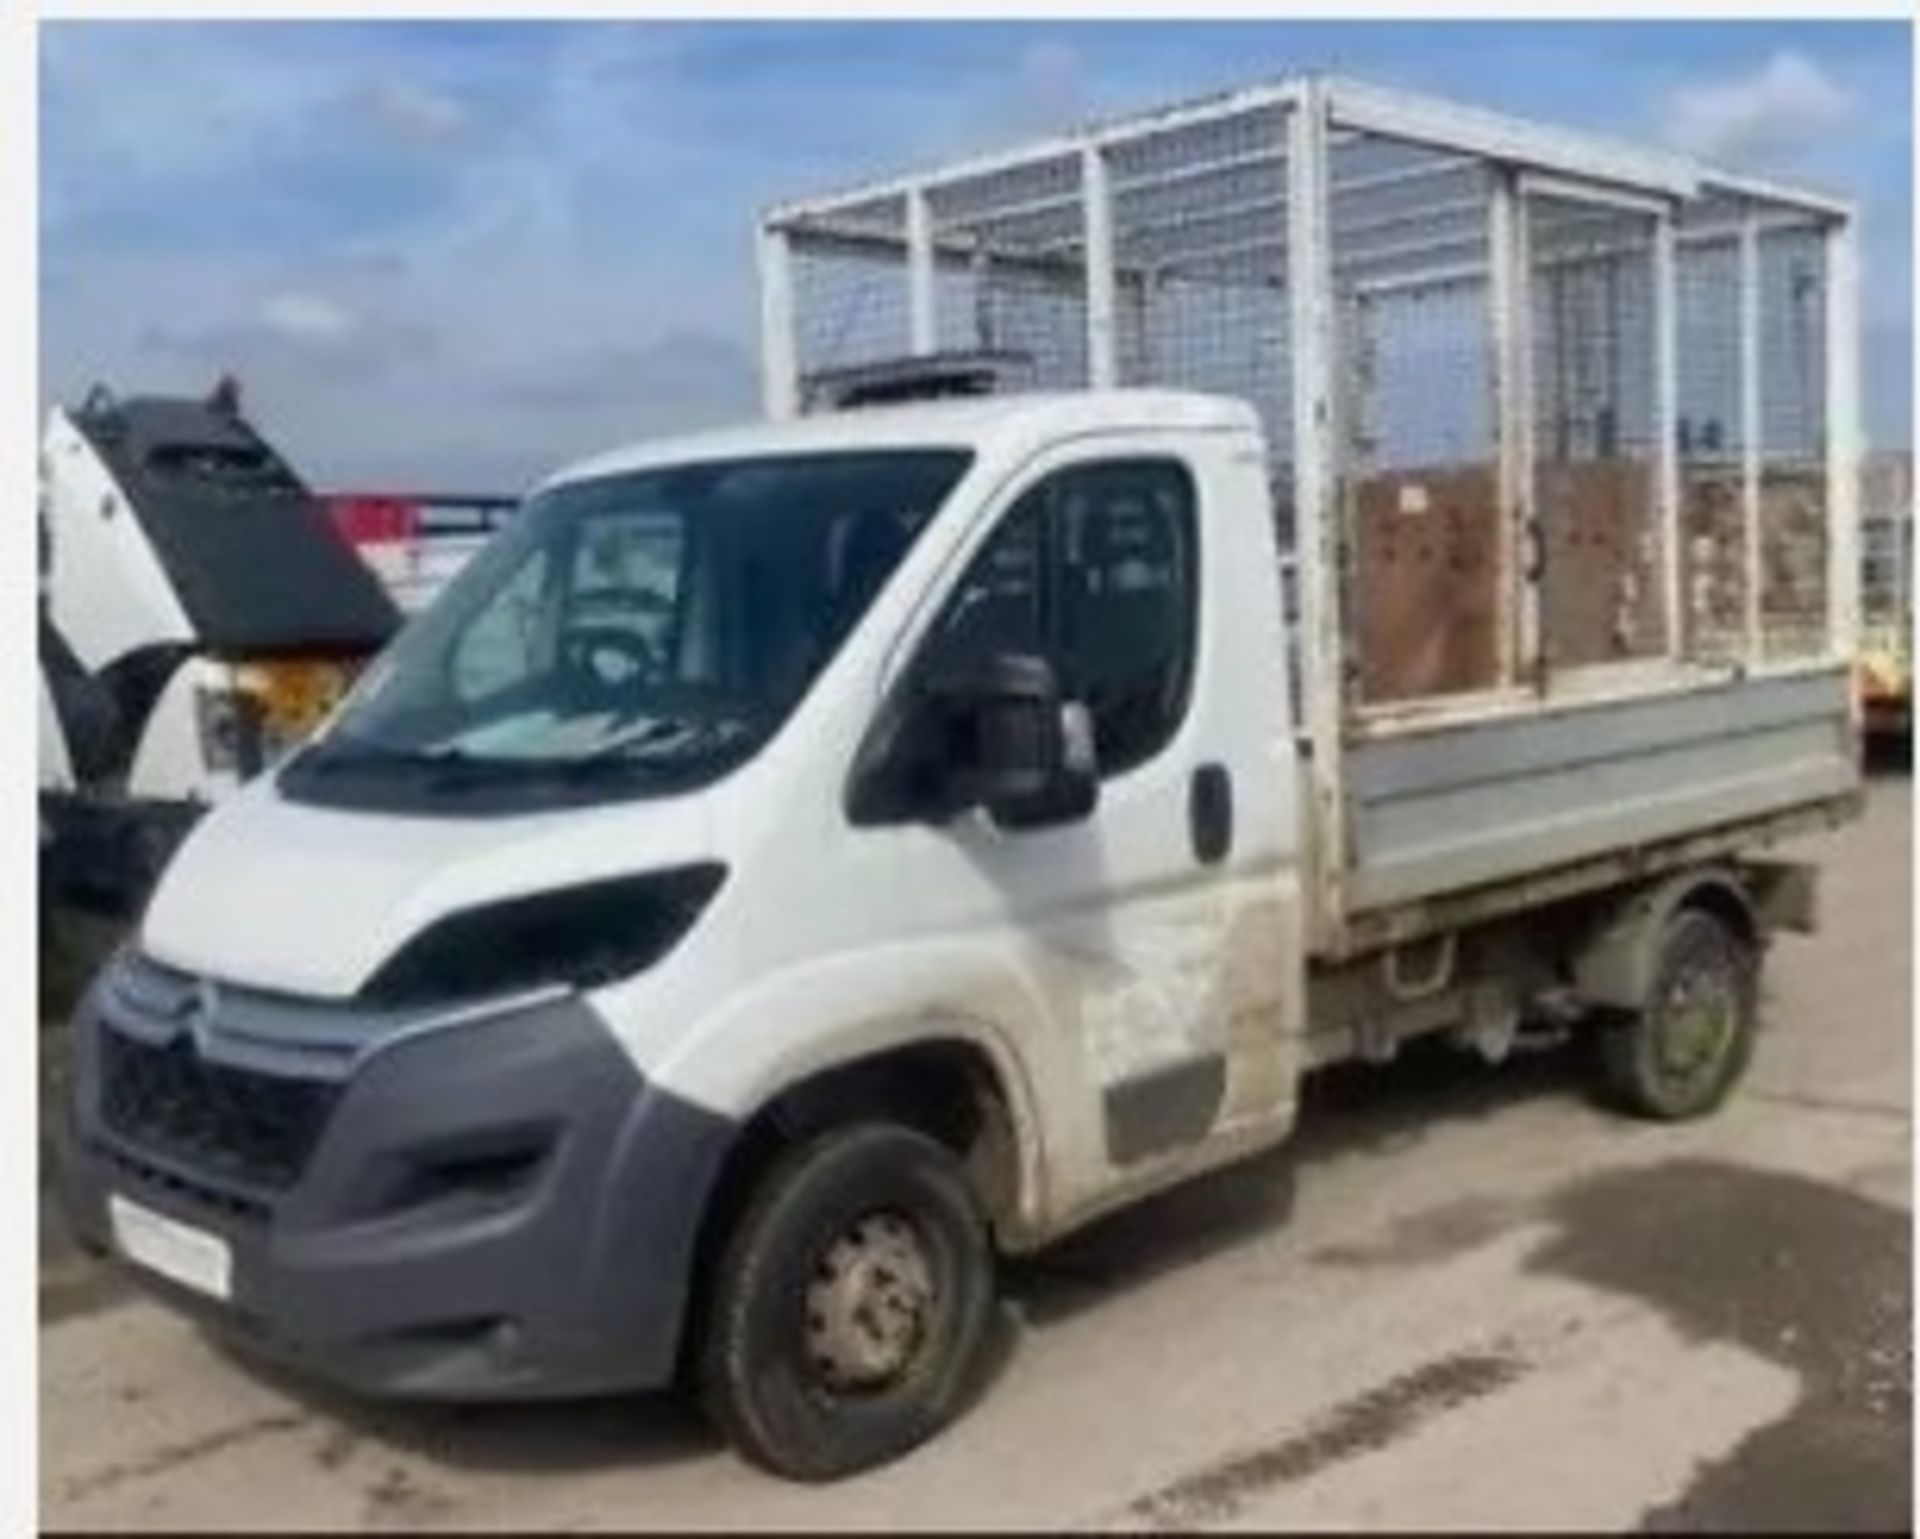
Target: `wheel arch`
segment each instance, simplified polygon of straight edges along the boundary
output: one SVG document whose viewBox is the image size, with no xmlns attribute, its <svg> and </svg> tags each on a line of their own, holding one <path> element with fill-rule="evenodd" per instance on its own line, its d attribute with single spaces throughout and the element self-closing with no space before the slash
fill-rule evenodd
<svg viewBox="0 0 1920 1539">
<path fill-rule="evenodd" d="M 731 1149 L 722 1179 L 739 1167 L 754 1167 L 756 1150 L 790 1143 L 837 1124 L 868 1117 L 892 1119 L 931 1135 L 968 1161 L 975 1188 L 998 1233 L 1020 1229 L 1040 1209 L 1044 1166 L 1040 1132 L 1024 1077 L 1009 1053 L 976 1025 L 948 1019 L 918 1022 L 894 1032 L 860 1033 L 834 1053 L 793 1076 L 773 1079 L 762 1088 Z"/>
<path fill-rule="evenodd" d="M 731 1140 L 700 1214 L 692 1261 L 689 1314 L 682 1326 L 681 1362 L 686 1368 L 704 1327 L 701 1301 L 713 1296 L 708 1281 L 758 1178 L 784 1149 L 830 1127 L 869 1117 L 897 1121 L 941 1141 L 961 1159 L 1000 1249 L 1021 1248 L 1037 1230 L 1045 1210 L 1043 1137 L 1024 1075 L 1009 1053 L 979 1024 L 949 1018 L 900 1024 L 894 1032 L 861 1032 L 826 1062 L 816 1062 L 794 1079 L 769 1081 Z"/>
<path fill-rule="evenodd" d="M 1734 867 L 1716 865 L 1682 871 L 1628 894 L 1602 909 L 1575 954 L 1573 970 L 1577 992 L 1588 1003 L 1625 1010 L 1638 1009 L 1645 1000 L 1658 961 L 1660 944 L 1669 921 L 1678 913 L 1689 910 L 1710 913 L 1757 953 L 1766 944 L 1766 931 L 1749 890 Z"/>
</svg>

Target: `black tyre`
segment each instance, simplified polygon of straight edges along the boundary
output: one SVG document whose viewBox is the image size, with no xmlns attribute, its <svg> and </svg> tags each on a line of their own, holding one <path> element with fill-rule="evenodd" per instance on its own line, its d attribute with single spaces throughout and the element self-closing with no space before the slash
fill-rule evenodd
<svg viewBox="0 0 1920 1539">
<path fill-rule="evenodd" d="M 1631 1113 L 1660 1120 L 1681 1120 L 1701 1116 L 1717 1108 L 1740 1078 L 1751 1058 L 1757 1022 L 1758 958 L 1753 948 L 1721 919 L 1703 910 L 1681 909 L 1668 920 L 1645 1006 L 1640 1012 L 1603 1028 L 1599 1045 L 1603 1078 L 1611 1098 Z"/>
<path fill-rule="evenodd" d="M 987 1227 L 958 1159 L 934 1140 L 894 1124 L 860 1123 L 830 1131 L 781 1154 L 759 1181 L 734 1227 L 719 1266 L 698 1359 L 699 1390 L 709 1415 L 742 1454 L 775 1473 L 809 1482 L 835 1478 L 888 1462 L 923 1441 L 950 1421 L 964 1403 L 990 1320 L 995 1282 Z"/>
</svg>

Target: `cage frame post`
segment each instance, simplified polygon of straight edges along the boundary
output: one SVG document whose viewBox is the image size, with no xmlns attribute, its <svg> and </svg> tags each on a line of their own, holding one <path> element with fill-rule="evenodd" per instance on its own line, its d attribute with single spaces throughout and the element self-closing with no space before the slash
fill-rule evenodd
<svg viewBox="0 0 1920 1539">
<path fill-rule="evenodd" d="M 1682 660 L 1691 653 L 1691 638 L 1686 634 L 1683 602 L 1681 493 L 1678 436 L 1678 321 L 1675 210 L 1669 205 L 1656 212 L 1654 234 L 1655 381 L 1654 386 L 1656 519 L 1660 537 L 1661 589 L 1666 656 Z"/>
<path fill-rule="evenodd" d="M 938 344 L 936 299 L 935 251 L 927 189 L 917 182 L 905 192 L 906 274 L 908 292 L 909 352 L 917 358 L 934 354 Z"/>
<path fill-rule="evenodd" d="M 1106 154 L 1098 143 L 1089 141 L 1080 149 L 1080 175 L 1084 246 L 1086 353 L 1088 384 L 1093 389 L 1112 389 L 1119 384 L 1116 317 L 1117 311 L 1113 199 Z"/>
<path fill-rule="evenodd" d="M 759 229 L 756 250 L 760 308 L 762 405 L 767 418 L 774 421 L 788 420 L 799 414 L 796 321 L 793 290 L 791 241 L 784 226 L 764 220 Z"/>
<path fill-rule="evenodd" d="M 1850 660 L 1858 644 L 1860 620 L 1860 471 L 1865 459 L 1860 419 L 1859 259 L 1857 230 L 1853 218 L 1842 216 L 1828 225 L 1825 232 L 1826 299 L 1825 464 L 1828 538 L 1827 585 L 1828 646 L 1833 655 Z"/>
<path fill-rule="evenodd" d="M 1750 670 L 1764 661 L 1761 471 L 1763 394 L 1761 376 L 1759 226 L 1758 210 L 1749 202 L 1743 209 L 1739 232 L 1739 339 L 1744 662 Z"/>
<path fill-rule="evenodd" d="M 1316 827 L 1321 899 L 1311 917 L 1327 941 L 1339 935 L 1344 918 L 1348 845 L 1342 766 L 1348 702 L 1343 587 L 1346 557 L 1335 428 L 1335 298 L 1327 190 L 1330 101 L 1325 83 L 1313 78 L 1303 82 L 1286 118 L 1288 189 L 1286 282 L 1291 313 L 1295 517 L 1304 729 L 1308 743 L 1307 786 Z"/>
<path fill-rule="evenodd" d="M 1488 307 L 1493 336 L 1493 374 L 1498 492 L 1502 534 L 1499 543 L 1499 684 L 1506 688 L 1537 673 L 1539 622 L 1537 564 L 1521 557 L 1534 538 L 1529 385 L 1524 306 L 1527 302 L 1524 230 L 1518 173 L 1509 165 L 1494 166 L 1489 191 L 1488 230 Z"/>
</svg>

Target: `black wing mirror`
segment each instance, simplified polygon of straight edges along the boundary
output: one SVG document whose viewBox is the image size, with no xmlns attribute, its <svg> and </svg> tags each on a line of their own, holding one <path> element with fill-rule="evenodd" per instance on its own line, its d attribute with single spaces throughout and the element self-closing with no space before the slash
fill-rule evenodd
<svg viewBox="0 0 1920 1539">
<path fill-rule="evenodd" d="M 931 719 L 928 725 L 939 746 L 942 814 L 980 805 L 1000 824 L 1009 828 L 1032 827 L 1075 820 L 1090 815 L 1098 799 L 1090 720 L 1083 705 L 1062 700 L 1057 676 L 1046 658 L 1024 654 L 1004 654 L 960 673 L 930 678 L 925 693 Z"/>
</svg>

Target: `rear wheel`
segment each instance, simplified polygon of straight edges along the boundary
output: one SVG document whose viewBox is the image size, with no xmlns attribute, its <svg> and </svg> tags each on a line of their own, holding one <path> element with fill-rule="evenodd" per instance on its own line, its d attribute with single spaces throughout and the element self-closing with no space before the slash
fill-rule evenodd
<svg viewBox="0 0 1920 1539">
<path fill-rule="evenodd" d="M 862 1123 L 830 1131 L 779 1156 L 756 1187 L 732 1234 L 718 1273 L 699 1361 L 700 1390 L 709 1413 L 742 1454 L 776 1473 L 803 1480 L 826 1480 L 884 1463 L 918 1444 L 951 1420 L 963 1403 L 986 1333 L 994 1292 L 988 1230 L 958 1159 L 935 1140 L 894 1124 Z"/>
<path fill-rule="evenodd" d="M 1681 909 L 1667 922 L 1646 1003 L 1638 1013 L 1603 1028 L 1600 1049 L 1604 1080 L 1613 1099 L 1632 1113 L 1661 1120 L 1682 1120 L 1706 1114 L 1719 1106 L 1739 1079 L 1751 1057 L 1757 1021 L 1758 959 L 1753 947 L 1714 914 L 1698 909 Z"/>
</svg>

